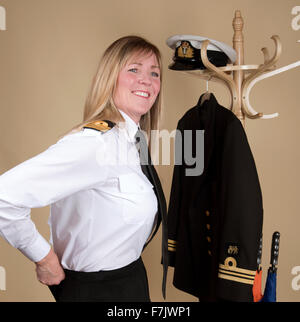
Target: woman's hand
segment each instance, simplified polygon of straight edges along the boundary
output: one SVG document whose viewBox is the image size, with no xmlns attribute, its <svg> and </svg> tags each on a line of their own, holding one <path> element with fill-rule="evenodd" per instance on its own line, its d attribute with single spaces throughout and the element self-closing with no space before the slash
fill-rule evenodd
<svg viewBox="0 0 300 322">
<path fill-rule="evenodd" d="M 51 249 L 47 256 L 42 259 L 41 261 L 37 262 L 36 263 L 36 268 L 37 278 L 42 284 L 49 285 L 58 285 L 65 278 L 65 274 L 63 269 L 56 254 L 55 253 L 52 248 Z"/>
</svg>

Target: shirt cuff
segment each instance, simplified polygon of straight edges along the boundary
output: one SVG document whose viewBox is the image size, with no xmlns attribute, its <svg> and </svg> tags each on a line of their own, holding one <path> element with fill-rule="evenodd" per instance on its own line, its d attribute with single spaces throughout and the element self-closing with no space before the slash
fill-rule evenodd
<svg viewBox="0 0 300 322">
<path fill-rule="evenodd" d="M 21 249 L 19 249 L 23 254 L 33 262 L 37 262 L 44 258 L 49 252 L 51 248 L 50 244 L 39 234 L 38 233 L 36 240 L 29 246 L 25 248 Z"/>
</svg>

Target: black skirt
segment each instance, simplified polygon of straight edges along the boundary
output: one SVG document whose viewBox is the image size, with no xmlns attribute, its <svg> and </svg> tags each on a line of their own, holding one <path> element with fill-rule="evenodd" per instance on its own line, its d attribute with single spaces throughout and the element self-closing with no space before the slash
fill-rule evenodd
<svg viewBox="0 0 300 322">
<path fill-rule="evenodd" d="M 80 272 L 68 270 L 65 269 L 65 279 L 58 285 L 53 285 L 49 287 L 54 297 L 57 302 L 142 302 L 150 302 L 148 282 L 146 270 L 141 257 L 139 259 L 128 265 L 122 268 L 108 271 L 90 272 Z"/>
</svg>

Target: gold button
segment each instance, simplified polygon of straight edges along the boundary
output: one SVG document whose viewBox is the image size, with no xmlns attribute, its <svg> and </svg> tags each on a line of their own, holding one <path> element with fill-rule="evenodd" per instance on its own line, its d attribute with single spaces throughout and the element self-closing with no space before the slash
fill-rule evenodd
<svg viewBox="0 0 300 322">
<path fill-rule="evenodd" d="M 208 235 L 207 237 L 207 241 L 210 242 L 211 242 L 211 239 Z"/>
<path fill-rule="evenodd" d="M 207 209 L 205 212 L 206 216 L 209 216 L 210 214 L 210 213 Z"/>
<path fill-rule="evenodd" d="M 208 250 L 208 253 L 211 257 L 212 255 L 212 254 L 210 250 Z"/>
<path fill-rule="evenodd" d="M 210 224 L 206 224 L 206 227 L 209 231 L 211 227 Z"/>
</svg>

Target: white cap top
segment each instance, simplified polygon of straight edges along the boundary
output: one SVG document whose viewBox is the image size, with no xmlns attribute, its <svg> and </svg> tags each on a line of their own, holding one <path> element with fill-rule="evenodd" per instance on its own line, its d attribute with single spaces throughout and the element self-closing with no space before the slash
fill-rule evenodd
<svg viewBox="0 0 300 322">
<path fill-rule="evenodd" d="M 210 42 L 207 48 L 209 50 L 220 51 L 225 53 L 231 61 L 233 63 L 235 62 L 236 58 L 236 53 L 234 49 L 228 45 L 222 42 L 211 39 L 206 37 L 191 35 L 173 35 L 175 36 L 169 37 L 166 41 L 167 45 L 171 48 L 174 49 L 180 46 L 181 42 L 185 40 L 190 42 L 192 46 L 198 49 L 201 49 L 202 44 L 204 40 L 209 40 Z"/>
</svg>

